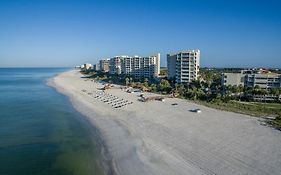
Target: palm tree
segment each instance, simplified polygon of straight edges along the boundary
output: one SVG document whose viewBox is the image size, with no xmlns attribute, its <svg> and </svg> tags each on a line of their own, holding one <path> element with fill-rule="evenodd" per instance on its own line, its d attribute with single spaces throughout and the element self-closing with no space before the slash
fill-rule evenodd
<svg viewBox="0 0 281 175">
<path fill-rule="evenodd" d="M 153 92 L 157 91 L 157 85 L 153 83 L 153 84 L 150 85 L 150 88 L 152 92 Z"/>
<path fill-rule="evenodd" d="M 178 91 L 179 95 L 183 96 L 185 92 L 186 89 L 183 84 L 179 84 L 181 85 L 176 85 L 175 89 Z"/>
<path fill-rule="evenodd" d="M 160 91 L 167 93 L 171 90 L 171 86 L 168 80 L 162 79 L 159 84 L 158 87 Z"/>
<path fill-rule="evenodd" d="M 149 82 L 148 78 L 144 78 L 144 82 L 143 80 L 144 83 L 143 84 L 145 87 L 149 87 L 148 81 Z"/>
</svg>

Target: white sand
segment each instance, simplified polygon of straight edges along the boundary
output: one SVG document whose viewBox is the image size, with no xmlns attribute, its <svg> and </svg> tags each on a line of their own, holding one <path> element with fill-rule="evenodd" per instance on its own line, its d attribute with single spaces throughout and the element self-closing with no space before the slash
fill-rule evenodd
<svg viewBox="0 0 281 175">
<path fill-rule="evenodd" d="M 157 101 L 143 102 L 139 102 L 136 94 L 130 94 L 118 89 L 111 89 L 106 92 L 134 103 L 121 108 L 116 109 L 105 103 L 82 91 L 84 88 L 88 92 L 95 91 L 103 85 L 80 78 L 82 76 L 76 69 L 59 75 L 50 80 L 50 83 L 60 92 L 70 97 L 73 104 L 77 110 L 89 118 L 93 125 L 98 128 L 112 158 L 111 161 L 117 174 L 124 175 L 170 175 L 227 174 L 236 175 L 240 174 L 259 175 L 273 175 L 281 174 L 281 132 L 269 127 L 261 125 L 257 118 L 251 117 L 244 115 L 221 111 L 202 106 L 179 99 L 168 99 L 164 102 Z M 195 108 L 200 108 L 203 112 L 198 114 L 188 111 Z M 178 103 L 178 106 L 172 106 L 171 103 Z"/>
</svg>

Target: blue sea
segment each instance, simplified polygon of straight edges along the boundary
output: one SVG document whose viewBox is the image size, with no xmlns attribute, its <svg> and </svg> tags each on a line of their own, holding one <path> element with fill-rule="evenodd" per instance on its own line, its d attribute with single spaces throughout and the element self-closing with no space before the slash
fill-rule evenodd
<svg viewBox="0 0 281 175">
<path fill-rule="evenodd" d="M 0 71 L 0 175 L 87 175 L 92 174 L 98 175 L 103 174 L 103 171 L 100 152 L 101 152 L 101 143 L 99 139 L 97 131 L 73 108 L 67 97 L 58 93 L 52 88 L 46 85 L 47 79 L 59 73 L 68 70 L 64 68 L 1 68 Z"/>
</svg>

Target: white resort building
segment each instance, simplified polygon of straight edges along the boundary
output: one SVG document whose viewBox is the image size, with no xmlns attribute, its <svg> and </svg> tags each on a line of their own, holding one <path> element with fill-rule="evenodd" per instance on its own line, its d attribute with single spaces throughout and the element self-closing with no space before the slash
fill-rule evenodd
<svg viewBox="0 0 281 175">
<path fill-rule="evenodd" d="M 221 80 L 222 85 L 226 86 L 228 85 L 232 85 L 232 86 L 236 85 L 237 86 L 241 85 L 245 87 L 254 88 L 255 86 L 259 86 L 262 90 L 263 89 L 269 90 L 275 88 L 280 88 L 281 86 L 281 75 L 279 74 L 268 72 L 255 72 L 251 70 L 242 70 L 241 73 L 222 73 Z"/>
<path fill-rule="evenodd" d="M 156 55 L 145 57 L 141 57 L 137 56 L 131 57 L 124 57 L 122 60 L 121 65 L 122 73 L 127 75 L 131 75 L 137 77 L 158 77 L 158 76 L 160 73 L 160 55 L 159 53 Z"/>
<path fill-rule="evenodd" d="M 111 60 L 107 59 L 103 59 L 99 61 L 99 66 L 100 66 L 99 70 L 106 73 L 107 72 L 109 72 L 109 61 Z"/>
<path fill-rule="evenodd" d="M 128 58 L 128 56 L 116 56 L 112 58 L 111 57 L 109 64 L 109 73 L 112 74 L 121 74 L 122 72 L 121 66 L 122 62 L 125 58 Z"/>
<path fill-rule="evenodd" d="M 183 51 L 173 54 L 167 54 L 167 58 L 168 78 L 171 79 L 175 78 L 176 83 L 190 83 L 194 80 L 198 80 L 198 75 L 200 64 L 200 50 L 185 50 L 187 51 Z"/>
</svg>

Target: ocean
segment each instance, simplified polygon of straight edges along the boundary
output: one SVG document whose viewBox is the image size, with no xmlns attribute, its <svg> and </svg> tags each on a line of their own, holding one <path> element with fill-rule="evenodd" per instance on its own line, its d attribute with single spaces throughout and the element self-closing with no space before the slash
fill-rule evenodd
<svg viewBox="0 0 281 175">
<path fill-rule="evenodd" d="M 98 175 L 103 174 L 101 150 L 101 143 L 96 130 L 88 123 L 84 117 L 73 108 L 67 97 L 59 93 L 54 89 L 46 85 L 47 79 L 59 73 L 68 70 L 65 68 L 1 68 L 0 71 L 0 175 L 94 175 Z"/>
</svg>

